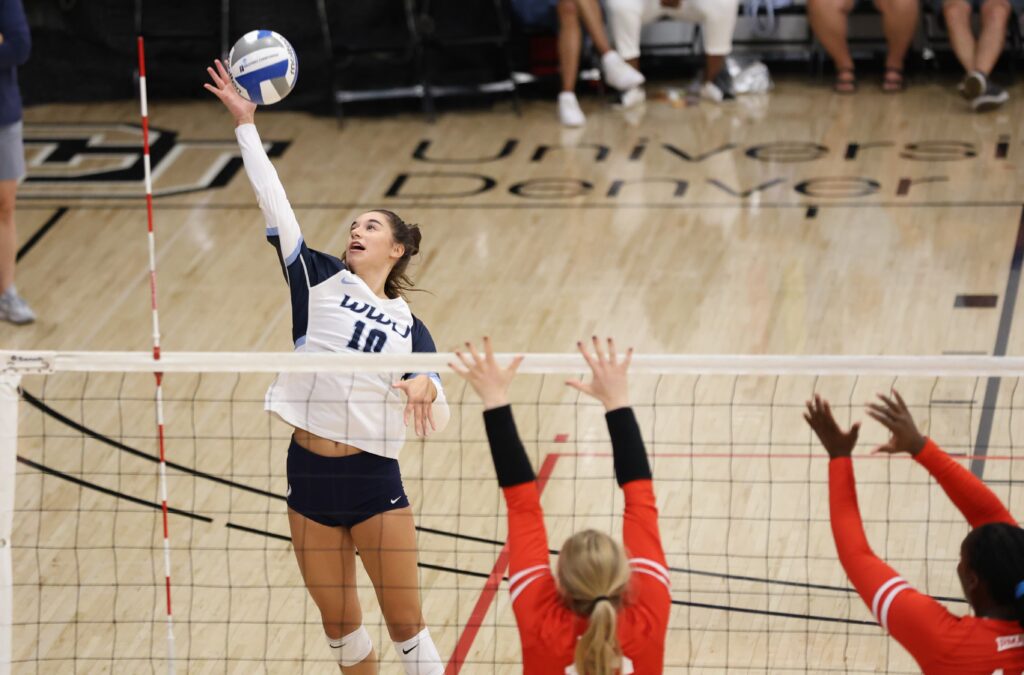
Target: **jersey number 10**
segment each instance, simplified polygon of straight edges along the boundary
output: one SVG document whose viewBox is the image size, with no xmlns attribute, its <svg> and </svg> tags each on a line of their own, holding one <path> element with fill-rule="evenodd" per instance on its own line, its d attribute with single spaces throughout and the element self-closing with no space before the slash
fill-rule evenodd
<svg viewBox="0 0 1024 675">
<path fill-rule="evenodd" d="M 378 353 L 382 351 L 387 339 L 386 333 L 377 329 L 371 329 L 366 337 L 365 343 L 360 348 L 360 341 L 366 327 L 364 322 L 358 320 L 355 324 L 355 331 L 347 345 L 348 348 L 355 350 L 361 350 L 365 352 Z"/>
</svg>

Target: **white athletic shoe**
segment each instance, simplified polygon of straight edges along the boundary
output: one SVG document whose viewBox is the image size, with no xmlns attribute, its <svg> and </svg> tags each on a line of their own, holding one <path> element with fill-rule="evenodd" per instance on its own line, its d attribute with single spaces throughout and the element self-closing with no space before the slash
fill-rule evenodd
<svg viewBox="0 0 1024 675">
<path fill-rule="evenodd" d="M 732 89 L 732 83 L 731 78 L 727 70 L 723 68 L 716 77 L 712 81 L 703 83 L 700 92 L 702 97 L 709 100 L 720 103 L 721 102 L 735 99 L 735 95 Z"/>
<path fill-rule="evenodd" d="M 719 103 L 725 100 L 724 92 L 713 82 L 704 82 L 701 88 L 701 96 L 706 99 Z"/>
<path fill-rule="evenodd" d="M 607 83 L 614 88 L 623 92 L 637 87 L 645 82 L 644 75 L 624 60 L 616 51 L 612 50 L 605 53 L 601 58 L 602 69 Z"/>
<path fill-rule="evenodd" d="M 575 94 L 571 92 L 560 92 L 558 99 L 558 105 L 559 117 L 562 124 L 569 127 L 580 127 L 585 124 L 586 118 L 580 106 L 577 98 Z"/>
<path fill-rule="evenodd" d="M 0 319 L 17 325 L 21 325 L 31 323 L 36 320 L 36 316 L 27 303 L 17 292 L 15 287 L 11 286 L 2 294 L 0 294 Z"/>
<path fill-rule="evenodd" d="M 631 108 L 642 104 L 646 101 L 646 96 L 644 88 L 639 86 L 628 90 L 623 93 L 621 99 L 621 105 L 625 108 Z"/>
</svg>

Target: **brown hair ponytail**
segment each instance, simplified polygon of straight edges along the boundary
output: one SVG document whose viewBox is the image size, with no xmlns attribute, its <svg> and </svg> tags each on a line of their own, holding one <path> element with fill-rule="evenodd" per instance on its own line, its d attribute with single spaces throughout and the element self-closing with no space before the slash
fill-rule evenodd
<svg viewBox="0 0 1024 675">
<path fill-rule="evenodd" d="M 573 535 L 563 544 L 558 563 L 558 579 L 560 588 L 569 607 L 578 614 L 589 618 L 588 628 L 578 641 L 575 652 L 575 667 L 579 675 L 611 675 L 621 668 L 622 655 L 617 636 L 617 620 L 630 575 L 629 565 L 622 547 L 606 534 L 592 530 L 584 530 Z"/>
<path fill-rule="evenodd" d="M 404 245 L 404 253 L 391 270 L 384 284 L 384 291 L 386 296 L 392 299 L 405 296 L 407 292 L 415 290 L 413 280 L 405 273 L 412 257 L 418 254 L 422 235 L 418 225 L 405 223 L 400 216 L 390 210 L 374 209 L 373 212 L 383 214 L 386 218 L 390 227 L 394 242 Z"/>
</svg>

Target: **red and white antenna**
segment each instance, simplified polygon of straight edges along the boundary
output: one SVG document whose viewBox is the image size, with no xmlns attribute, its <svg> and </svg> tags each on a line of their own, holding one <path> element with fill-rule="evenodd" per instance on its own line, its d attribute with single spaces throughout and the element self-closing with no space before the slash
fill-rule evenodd
<svg viewBox="0 0 1024 675">
<path fill-rule="evenodd" d="M 160 361 L 160 335 L 157 299 L 157 280 L 150 152 L 149 143 L 149 129 L 144 44 L 143 37 L 137 37 L 139 66 L 139 84 L 143 139 L 143 158 L 148 230 L 148 241 L 153 337 L 153 360 Z M 156 415 L 159 455 L 159 486 L 161 497 L 163 528 L 163 548 L 166 591 L 167 655 L 168 673 L 173 674 L 175 670 L 175 640 L 173 627 L 171 593 L 171 569 L 168 512 L 162 384 L 163 372 L 155 372 L 156 390 Z"/>
</svg>

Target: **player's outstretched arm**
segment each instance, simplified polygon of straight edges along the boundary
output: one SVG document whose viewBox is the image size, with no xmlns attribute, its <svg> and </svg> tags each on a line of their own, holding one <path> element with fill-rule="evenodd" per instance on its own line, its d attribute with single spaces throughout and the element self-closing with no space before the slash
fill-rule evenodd
<svg viewBox="0 0 1024 675">
<path fill-rule="evenodd" d="M 490 338 L 485 336 L 483 340 L 484 354 L 480 354 L 471 342 L 465 342 L 466 352 L 457 349 L 455 354 L 461 365 L 451 362 L 448 366 L 469 383 L 482 400 L 485 408 L 484 417 L 492 455 L 499 483 L 503 488 L 535 480 L 535 476 L 515 426 L 508 397 L 508 387 L 514 377 L 523 357 L 518 355 L 506 369 L 496 363 Z"/>
<path fill-rule="evenodd" d="M 277 248 L 286 276 L 288 267 L 297 260 L 304 246 L 300 228 L 281 181 L 267 154 L 254 124 L 256 104 L 243 98 L 236 90 L 223 63 L 218 59 L 213 67 L 206 68 L 213 84 L 207 83 L 203 86 L 221 101 L 232 116 L 236 124 L 236 137 L 240 147 L 244 165 L 266 223 L 266 234 L 269 241 Z"/>
<path fill-rule="evenodd" d="M 875 450 L 890 454 L 905 453 L 911 455 L 919 463 L 926 468 L 973 527 L 993 522 L 1017 523 L 1000 500 L 983 482 L 920 433 L 913 418 L 899 392 L 892 390 L 892 397 L 878 394 L 878 402 L 868 404 L 868 415 L 887 428 L 891 435 L 887 443 Z"/>
<path fill-rule="evenodd" d="M 874 595 L 882 585 L 898 575 L 876 556 L 870 547 L 865 534 L 858 504 L 851 455 L 856 444 L 860 426 L 857 422 L 848 430 L 841 429 L 834 418 L 828 402 L 816 394 L 813 401 L 808 401 L 804 417 L 826 450 L 831 460 L 829 464 L 829 489 L 831 526 L 840 562 L 865 603 L 871 607 Z"/>
<path fill-rule="evenodd" d="M 516 356 L 506 369 L 497 364 L 489 337 L 483 337 L 484 355 L 480 354 L 472 343 L 465 342 L 467 352 L 455 351 L 456 356 L 461 364 L 449 363 L 450 367 L 473 387 L 484 403 L 484 419 L 492 456 L 499 484 L 502 488 L 508 508 L 510 564 L 511 582 L 516 598 L 521 594 L 515 592 L 519 584 L 531 584 L 532 594 L 553 583 L 550 576 L 547 540 L 539 494 L 533 469 L 517 431 L 508 398 L 508 386 L 514 377 L 523 357 Z M 538 577 L 543 577 L 543 583 L 532 583 Z"/>
<path fill-rule="evenodd" d="M 566 384 L 598 400 L 606 410 L 605 416 L 613 448 L 614 467 L 616 478 L 624 493 L 623 538 L 638 583 L 650 586 L 646 601 L 664 604 L 662 613 L 667 619 L 669 603 L 669 574 L 660 536 L 657 505 L 653 487 L 652 475 L 640 429 L 629 401 L 628 388 L 628 371 L 633 353 L 632 347 L 620 356 L 611 337 L 603 341 L 594 335 L 591 339 L 593 354 L 581 340 L 576 344 L 592 373 L 591 381 L 569 380 Z"/>
<path fill-rule="evenodd" d="M 875 554 L 867 541 L 857 499 L 856 485 L 851 456 L 858 437 L 859 423 L 844 431 L 835 421 L 828 402 L 816 395 L 812 401 L 808 401 L 804 418 L 812 428 L 831 458 L 829 465 L 829 497 L 831 527 L 840 562 L 861 598 L 870 609 L 876 621 L 913 655 L 923 669 L 936 660 L 941 661 L 949 644 L 944 638 L 956 623 L 956 618 L 932 598 L 913 589 L 898 573 Z"/>
<path fill-rule="evenodd" d="M 613 338 L 609 338 L 603 343 L 597 336 L 592 336 L 593 355 L 582 341 L 577 343 L 577 347 L 590 368 L 592 375 L 590 382 L 579 380 L 568 380 L 566 384 L 601 402 L 606 411 L 606 419 L 612 441 L 616 476 L 618 483 L 623 486 L 634 480 L 650 480 L 652 476 L 641 434 L 632 409 L 629 403 L 627 374 L 634 350 L 630 347 L 623 356 L 618 355 Z"/>
</svg>

